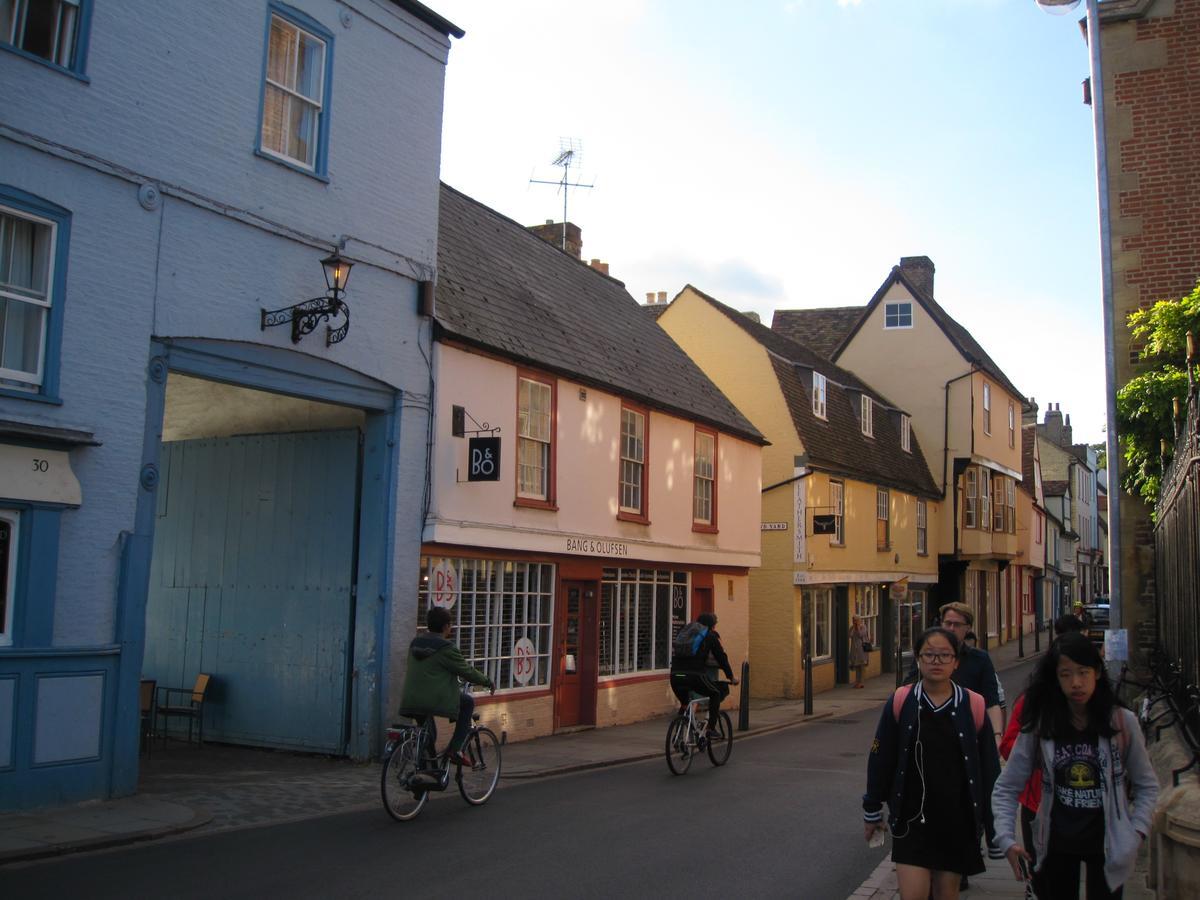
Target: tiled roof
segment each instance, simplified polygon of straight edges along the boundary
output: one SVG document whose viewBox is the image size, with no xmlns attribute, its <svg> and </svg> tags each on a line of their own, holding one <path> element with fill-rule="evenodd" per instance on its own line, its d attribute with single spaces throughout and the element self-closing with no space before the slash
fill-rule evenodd
<svg viewBox="0 0 1200 900">
<path fill-rule="evenodd" d="M 691 290 L 727 317 L 768 351 L 780 389 L 788 406 L 795 428 L 807 451 L 809 464 L 820 469 L 877 484 L 931 497 L 939 497 L 940 493 L 931 476 L 915 433 L 911 432 L 911 453 L 901 450 L 899 414 L 892 414 L 893 404 L 850 372 L 842 369 L 804 345 L 795 342 L 756 322 L 689 285 Z M 810 369 L 820 373 L 827 378 L 826 421 L 816 417 L 812 410 Z M 876 410 L 873 419 L 874 438 L 863 436 L 860 423 L 860 396 L 863 392 L 885 409 Z"/>
<path fill-rule="evenodd" d="M 682 418 L 702 422 L 757 443 L 764 442 L 758 431 L 624 289 L 624 285 L 532 234 L 521 225 L 444 184 L 440 194 L 436 310 L 437 336 L 484 348 L 501 356 L 633 399 Z"/>
<path fill-rule="evenodd" d="M 1045 496 L 1065 496 L 1068 488 L 1068 481 L 1064 480 L 1043 480 L 1043 492 Z"/>
<path fill-rule="evenodd" d="M 859 321 L 844 337 L 831 356 L 835 360 L 873 309 L 880 303 L 892 284 L 899 281 L 923 307 L 929 315 L 968 362 L 976 364 L 979 368 L 1005 387 L 1007 391 L 1020 400 L 1026 396 L 1017 389 L 966 328 L 953 319 L 930 295 L 918 288 L 899 266 L 895 266 L 871 300 Z"/>
<path fill-rule="evenodd" d="M 1033 423 L 1022 427 L 1022 480 L 1019 487 L 1031 496 L 1034 496 L 1035 485 L 1034 454 L 1036 435 L 1036 427 Z"/>
<path fill-rule="evenodd" d="M 831 358 L 834 351 L 854 326 L 865 310 L 865 306 L 777 310 L 773 314 L 771 326 L 772 330 L 792 340 L 807 346 L 824 356 Z"/>
<path fill-rule="evenodd" d="M 656 321 L 666 310 L 670 304 L 662 303 L 646 304 L 640 307 L 648 316 Z"/>
</svg>

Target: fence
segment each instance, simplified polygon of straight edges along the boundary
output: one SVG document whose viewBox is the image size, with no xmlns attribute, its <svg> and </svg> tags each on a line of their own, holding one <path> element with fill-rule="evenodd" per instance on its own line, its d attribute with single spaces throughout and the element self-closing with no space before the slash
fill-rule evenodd
<svg viewBox="0 0 1200 900">
<path fill-rule="evenodd" d="M 1200 683 L 1200 405 L 1197 385 L 1193 382 L 1189 387 L 1188 405 L 1184 425 L 1177 437 L 1174 456 L 1164 470 L 1156 512 L 1155 541 L 1158 594 L 1157 603 L 1157 656 L 1160 662 L 1176 672 L 1180 686 L 1194 690 Z"/>
</svg>

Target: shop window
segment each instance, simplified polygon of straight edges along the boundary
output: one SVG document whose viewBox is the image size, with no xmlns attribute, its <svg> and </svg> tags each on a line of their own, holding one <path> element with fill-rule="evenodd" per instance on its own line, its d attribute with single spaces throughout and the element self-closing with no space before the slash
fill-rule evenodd
<svg viewBox="0 0 1200 900">
<path fill-rule="evenodd" d="M 76 75 L 82 75 L 86 54 L 87 21 L 90 17 L 91 0 L 0 0 L 0 45 L 6 48 Z"/>
<path fill-rule="evenodd" d="M 0 509 L 0 646 L 11 646 L 13 642 L 13 619 L 15 603 L 17 544 L 19 514 L 16 510 Z"/>
<path fill-rule="evenodd" d="M 500 690 L 549 686 L 550 660 L 553 647 L 551 628 L 554 602 L 555 570 L 551 564 L 497 560 L 433 557 L 422 557 L 418 602 L 418 625 L 423 627 L 429 606 L 441 606 L 449 610 L 456 629 L 451 637 L 470 664 L 488 675 Z"/>
<path fill-rule="evenodd" d="M 874 645 L 878 645 L 878 624 L 880 593 L 877 585 L 858 585 L 853 588 L 855 592 L 855 609 L 854 614 L 866 625 L 868 633 L 868 640 Z"/>
<path fill-rule="evenodd" d="M 261 153 L 313 174 L 324 175 L 327 170 L 326 151 L 328 136 L 332 35 L 313 20 L 298 11 L 275 3 L 269 18 L 262 100 L 262 117 L 259 148 Z"/>
<path fill-rule="evenodd" d="M 814 661 L 832 656 L 832 638 L 831 631 L 833 600 L 833 588 L 810 588 L 803 591 L 802 600 L 808 609 L 807 634 L 807 648 Z"/>
<path fill-rule="evenodd" d="M 553 505 L 555 492 L 554 451 L 555 387 L 553 383 L 522 375 L 518 377 L 517 504 L 541 506 Z"/>
<path fill-rule="evenodd" d="M 676 630 L 687 622 L 688 573 L 663 570 L 605 568 L 602 573 L 601 596 L 599 616 L 599 676 L 609 676 L 669 670 L 671 645 Z M 672 609 L 682 612 L 673 618 Z"/>
<path fill-rule="evenodd" d="M 716 531 L 717 485 L 715 477 L 716 465 L 716 433 L 708 430 L 697 427 L 695 433 L 693 477 L 693 526 L 695 530 L 708 531 Z"/>
</svg>

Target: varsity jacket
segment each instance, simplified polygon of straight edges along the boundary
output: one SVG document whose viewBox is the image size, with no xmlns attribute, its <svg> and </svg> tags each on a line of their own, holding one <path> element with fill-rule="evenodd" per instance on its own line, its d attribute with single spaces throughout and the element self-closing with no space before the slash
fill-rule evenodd
<svg viewBox="0 0 1200 900">
<path fill-rule="evenodd" d="M 862 802 L 865 822 L 879 822 L 883 818 L 882 807 L 885 801 L 889 806 L 888 825 L 894 833 L 900 826 L 899 818 L 904 807 L 906 780 L 905 776 L 912 746 L 918 736 L 919 704 L 923 683 L 919 681 L 902 704 L 898 720 L 893 714 L 892 697 L 885 703 L 868 759 L 867 789 Z M 991 844 L 994 834 L 990 797 L 1000 769 L 994 734 L 988 717 L 984 715 L 980 729 L 976 730 L 967 689 L 954 683 L 951 713 L 957 726 L 973 809 L 977 837 L 984 832 Z"/>
</svg>

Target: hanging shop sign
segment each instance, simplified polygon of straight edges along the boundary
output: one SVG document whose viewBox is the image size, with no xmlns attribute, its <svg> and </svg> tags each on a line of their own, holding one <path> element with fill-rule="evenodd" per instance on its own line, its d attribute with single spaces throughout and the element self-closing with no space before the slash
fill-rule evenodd
<svg viewBox="0 0 1200 900">
<path fill-rule="evenodd" d="M 81 486 L 72 470 L 68 452 L 63 450 L 51 450 L 32 447 L 0 444 L 0 496 L 15 500 L 55 503 L 76 506 L 81 505 Z"/>
<path fill-rule="evenodd" d="M 836 516 L 832 514 L 814 514 L 813 519 L 813 535 L 834 535 L 837 533 L 836 522 Z"/>
<path fill-rule="evenodd" d="M 471 437 L 468 442 L 469 464 L 467 481 L 499 481 L 501 441 L 500 437 Z"/>
</svg>

